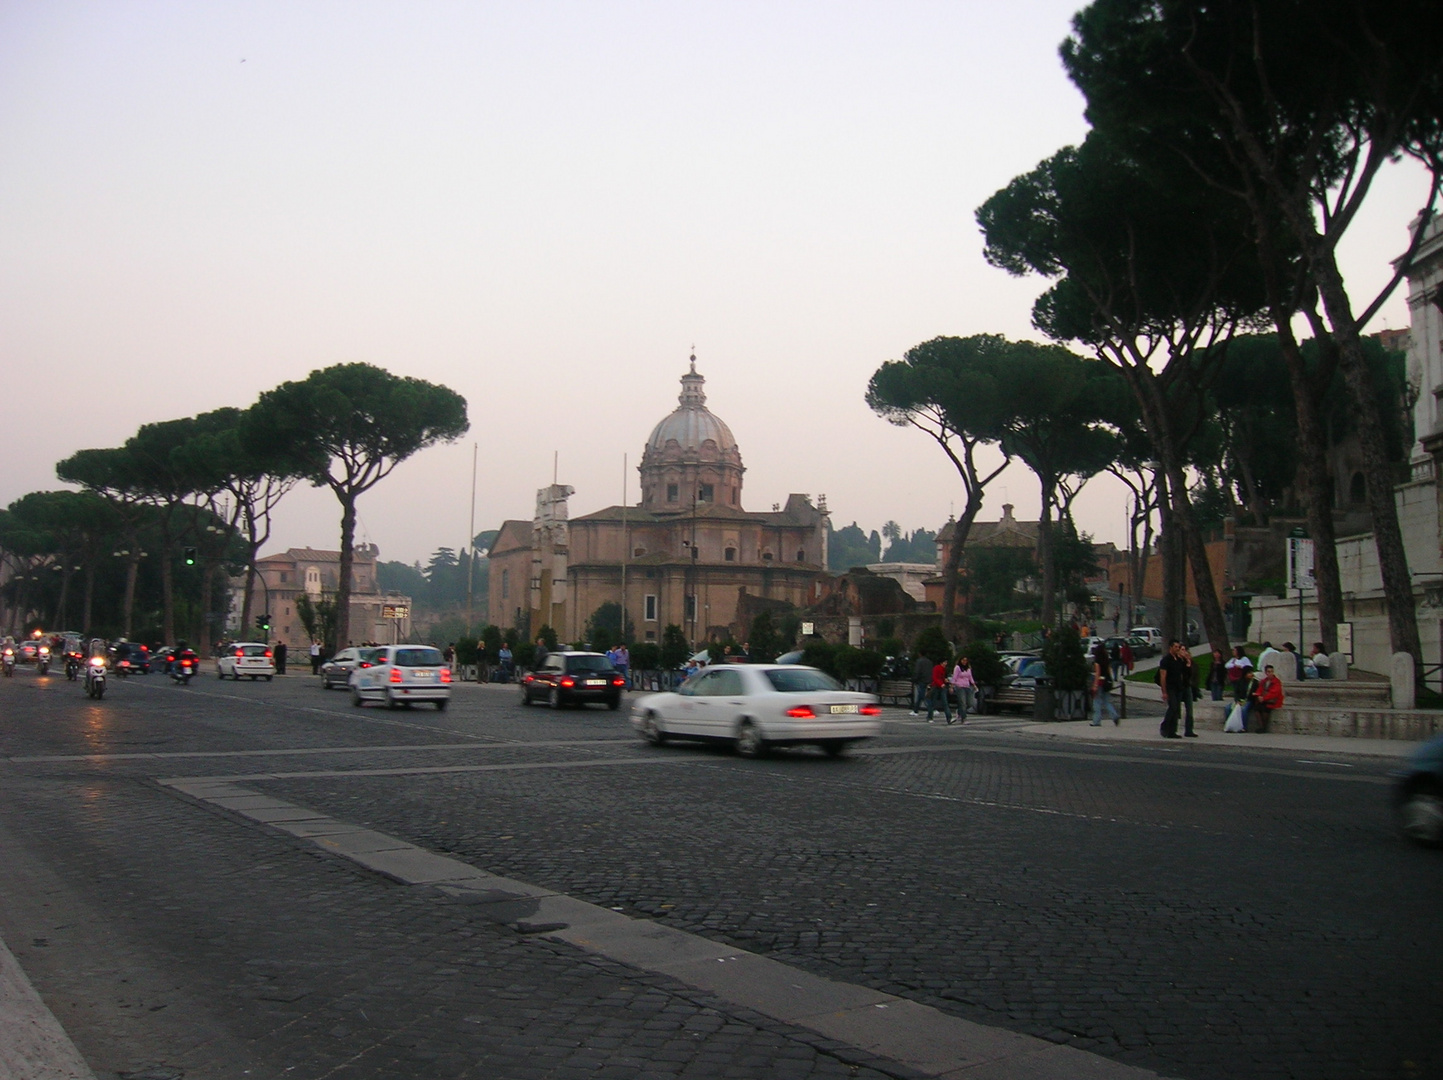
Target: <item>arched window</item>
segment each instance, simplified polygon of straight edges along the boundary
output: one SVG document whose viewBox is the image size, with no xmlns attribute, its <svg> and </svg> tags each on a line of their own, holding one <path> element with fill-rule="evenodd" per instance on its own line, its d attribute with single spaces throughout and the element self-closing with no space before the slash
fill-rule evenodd
<svg viewBox="0 0 1443 1080">
<path fill-rule="evenodd" d="M 724 560 L 730 562 L 734 562 L 736 558 L 736 548 L 728 546 L 724 552 Z"/>
</svg>

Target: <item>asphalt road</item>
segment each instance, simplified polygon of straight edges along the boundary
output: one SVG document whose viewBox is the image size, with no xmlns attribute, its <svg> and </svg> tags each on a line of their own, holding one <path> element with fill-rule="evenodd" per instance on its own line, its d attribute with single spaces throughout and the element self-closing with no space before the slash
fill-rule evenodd
<svg viewBox="0 0 1443 1080">
<path fill-rule="evenodd" d="M 509 690 L 458 686 L 450 711 L 358 709 L 303 675 L 243 685 L 206 678 L 181 689 L 156 676 L 114 683 L 103 703 L 87 701 L 76 684 L 23 670 L 0 686 L 0 934 L 98 1076 L 154 1080 L 245 1077 L 869 1077 L 918 1075 L 914 1070 L 647 970 L 583 951 L 543 931 L 499 924 L 447 889 L 407 886 L 176 785 L 175 778 L 224 783 L 403 841 L 487 871 L 973 1021 L 1184 1079 L 1443 1077 L 1443 856 L 1408 848 L 1391 833 L 1384 762 L 1192 742 L 1055 744 L 1003 719 L 930 727 L 891 709 L 883 737 L 840 761 L 806 750 L 746 762 L 718 749 L 640 744 L 620 712 L 523 709 Z"/>
</svg>

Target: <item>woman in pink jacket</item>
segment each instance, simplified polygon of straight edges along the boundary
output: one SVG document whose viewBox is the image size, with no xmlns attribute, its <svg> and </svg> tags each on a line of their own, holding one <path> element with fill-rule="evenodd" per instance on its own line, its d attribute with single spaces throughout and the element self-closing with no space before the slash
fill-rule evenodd
<svg viewBox="0 0 1443 1080">
<path fill-rule="evenodd" d="M 976 683 L 970 667 L 969 657 L 961 656 L 957 661 L 950 680 L 958 701 L 957 722 L 962 722 L 975 705 Z"/>
</svg>

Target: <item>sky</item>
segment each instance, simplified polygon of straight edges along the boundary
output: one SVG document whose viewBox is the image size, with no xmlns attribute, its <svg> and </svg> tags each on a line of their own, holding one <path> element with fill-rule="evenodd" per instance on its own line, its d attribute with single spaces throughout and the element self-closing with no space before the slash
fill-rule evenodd
<svg viewBox="0 0 1443 1080">
<path fill-rule="evenodd" d="M 0 427 L 8 447 L 0 503 L 59 485 L 53 465 L 80 448 L 119 445 L 142 424 L 252 403 L 262 391 L 331 364 L 360 361 L 450 386 L 468 399 L 471 430 L 459 443 L 423 450 L 360 501 L 360 533 L 388 559 L 415 560 L 468 543 L 474 450 L 476 530 L 533 515 L 536 490 L 556 479 L 574 487 L 573 517 L 621 501 L 638 499 L 636 468 L 649 430 L 673 408 L 693 349 L 712 409 L 734 431 L 746 466 L 743 505 L 764 511 L 794 492 L 826 496 L 836 525 L 939 527 L 963 500 L 953 468 L 924 434 L 887 425 L 862 400 L 872 371 L 930 337 L 989 332 L 1036 339 L 1029 313 L 1045 282 L 1011 277 L 984 262 L 973 210 L 1001 186 L 1086 132 L 1081 101 L 1056 56 L 1078 2 L 572 2 L 242 3 L 0 0 L 0 369 L 6 373 Z M 1425 190 L 1422 171 L 1405 163 L 1385 172 L 1340 255 L 1355 299 L 1383 287 Z M 339 546 L 339 506 L 328 490 L 304 487 L 280 504 L 271 549 Z M 1100 540 L 1124 541 L 1125 489 L 1106 478 L 1092 481 L 1074 507 L 1080 527 Z M 1017 464 L 989 489 L 981 518 L 1037 516 L 1037 481 Z M 1402 289 L 1370 328 L 1408 325 Z"/>
</svg>

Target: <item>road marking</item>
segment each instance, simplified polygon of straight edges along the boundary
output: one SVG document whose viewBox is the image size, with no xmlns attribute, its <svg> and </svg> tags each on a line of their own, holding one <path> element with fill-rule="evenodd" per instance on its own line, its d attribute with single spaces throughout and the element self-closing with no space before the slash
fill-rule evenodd
<svg viewBox="0 0 1443 1080">
<path fill-rule="evenodd" d="M 172 785 L 206 782 L 226 783 L 245 781 L 255 782 L 294 779 L 326 779 L 455 774 L 468 773 L 647 765 L 679 765 L 706 764 L 706 759 L 679 756 L 611 759 L 591 759 L 518 763 L 341 770 L 326 770 L 157 778 L 160 783 Z"/>
<path fill-rule="evenodd" d="M 1354 764 L 1348 763 L 1307 759 L 1295 759 L 1297 763 L 1327 766 L 1342 768 L 1353 768 Z"/>
<path fill-rule="evenodd" d="M 631 743 L 636 740 L 628 738 L 581 740 L 543 740 L 530 742 L 406 744 L 242 750 L 236 751 L 186 751 L 97 753 L 78 755 L 46 755 L 12 756 L 6 760 L 16 763 L 50 763 L 123 760 L 160 760 L 184 758 L 230 758 L 304 756 L 310 755 L 412 752 L 439 750 L 481 751 L 522 748 L 556 748 Z"/>
</svg>

